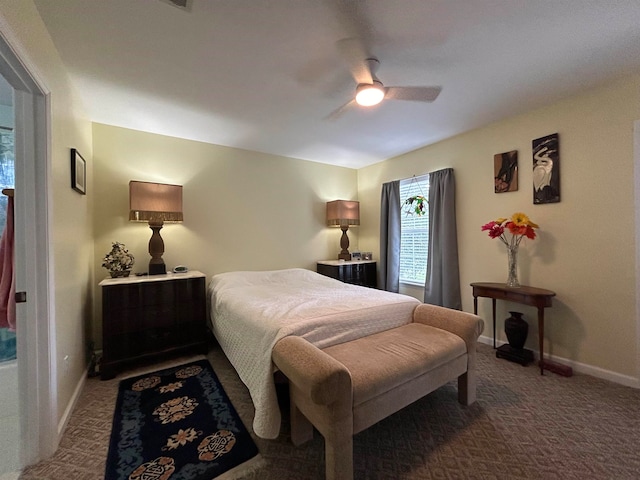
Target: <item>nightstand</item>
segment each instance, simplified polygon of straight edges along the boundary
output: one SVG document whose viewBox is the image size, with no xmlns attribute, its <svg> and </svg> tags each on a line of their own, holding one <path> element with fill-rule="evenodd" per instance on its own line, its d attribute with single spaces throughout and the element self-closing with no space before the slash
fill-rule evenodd
<svg viewBox="0 0 640 480">
<path fill-rule="evenodd" d="M 186 353 L 207 353 L 206 333 L 206 308 L 205 275 L 197 270 L 184 273 L 143 276 L 132 276 L 124 278 L 109 278 L 101 281 L 103 324 L 102 332 L 103 344 L 102 360 L 100 366 L 101 380 L 113 378 L 120 369 L 137 361 L 164 357 L 171 354 Z"/>
<path fill-rule="evenodd" d="M 337 279 L 344 282 L 364 286 L 375 288 L 377 287 L 377 282 L 376 261 L 349 261 L 329 260 L 317 262 L 317 273 Z"/>
</svg>

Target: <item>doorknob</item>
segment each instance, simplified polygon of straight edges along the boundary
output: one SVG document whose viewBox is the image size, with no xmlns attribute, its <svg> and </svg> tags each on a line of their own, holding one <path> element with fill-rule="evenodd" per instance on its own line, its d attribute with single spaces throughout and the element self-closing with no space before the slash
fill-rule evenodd
<svg viewBox="0 0 640 480">
<path fill-rule="evenodd" d="M 26 292 L 22 291 L 24 292 L 16 292 L 15 295 L 15 302 L 18 303 L 25 303 L 27 300 L 27 296 Z"/>
</svg>

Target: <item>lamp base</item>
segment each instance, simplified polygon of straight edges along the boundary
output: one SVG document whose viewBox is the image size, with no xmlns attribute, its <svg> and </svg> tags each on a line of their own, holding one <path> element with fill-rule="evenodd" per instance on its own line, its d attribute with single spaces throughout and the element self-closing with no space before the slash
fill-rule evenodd
<svg viewBox="0 0 640 480">
<path fill-rule="evenodd" d="M 161 237 L 160 232 L 163 226 L 163 220 L 149 220 L 149 226 L 153 232 L 149 244 L 149 253 L 152 257 L 149 263 L 149 275 L 166 274 L 166 266 L 162 257 L 164 250 L 164 243 Z"/>
<path fill-rule="evenodd" d="M 339 254 L 338 259 L 340 260 L 351 261 L 351 255 L 348 250 L 349 244 L 349 239 L 347 234 L 348 226 L 341 226 L 342 234 L 340 241 L 341 251 Z"/>
<path fill-rule="evenodd" d="M 149 269 L 148 273 L 149 275 L 153 275 L 166 274 L 166 265 L 163 263 L 160 264 L 156 263 L 150 263 L 149 265 Z"/>
</svg>

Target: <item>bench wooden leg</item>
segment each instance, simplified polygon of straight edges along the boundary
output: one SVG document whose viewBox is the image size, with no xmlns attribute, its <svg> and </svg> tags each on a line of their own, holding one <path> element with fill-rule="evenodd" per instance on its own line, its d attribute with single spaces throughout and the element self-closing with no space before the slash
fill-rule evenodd
<svg viewBox="0 0 640 480">
<path fill-rule="evenodd" d="M 476 376 L 475 371 L 469 372 L 469 371 L 462 375 L 458 377 L 458 402 L 464 405 L 469 405 L 473 404 L 476 400 Z"/>
<path fill-rule="evenodd" d="M 326 480 L 353 480 L 353 438 L 350 434 L 342 438 L 339 442 L 335 441 L 328 441 L 325 437 L 325 476 Z"/>
<path fill-rule="evenodd" d="M 291 426 L 291 437 L 292 443 L 296 446 L 301 445 L 313 439 L 313 426 L 309 420 L 305 416 L 296 406 L 296 405 L 292 397 L 290 400 L 290 412 L 291 418 L 290 422 Z"/>
</svg>

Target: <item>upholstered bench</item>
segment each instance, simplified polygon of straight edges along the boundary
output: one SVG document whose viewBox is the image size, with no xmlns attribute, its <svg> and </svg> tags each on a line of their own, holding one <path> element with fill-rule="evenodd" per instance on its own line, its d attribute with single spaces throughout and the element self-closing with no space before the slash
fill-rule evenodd
<svg viewBox="0 0 640 480">
<path fill-rule="evenodd" d="M 320 350 L 303 338 L 295 336 L 285 337 L 275 345 L 272 357 L 275 364 L 289 380 L 291 412 L 291 437 L 294 444 L 299 445 L 311 439 L 314 425 L 324 438 L 326 478 L 332 480 L 353 479 L 353 435 L 365 429 L 447 383 L 457 378 L 459 402 L 466 405 L 473 403 L 476 397 L 476 342 L 483 329 L 483 320 L 472 314 L 421 303 L 415 310 L 412 323 L 376 334 Z"/>
</svg>

